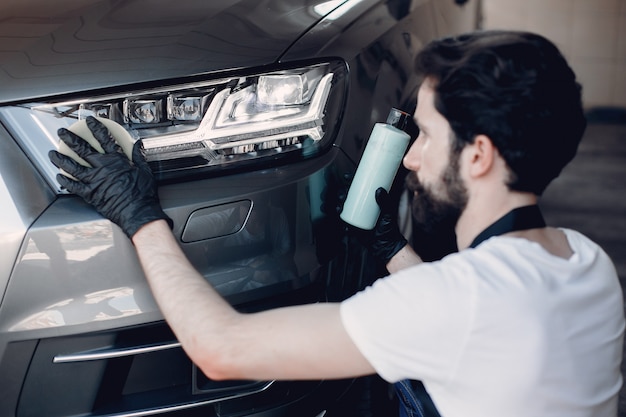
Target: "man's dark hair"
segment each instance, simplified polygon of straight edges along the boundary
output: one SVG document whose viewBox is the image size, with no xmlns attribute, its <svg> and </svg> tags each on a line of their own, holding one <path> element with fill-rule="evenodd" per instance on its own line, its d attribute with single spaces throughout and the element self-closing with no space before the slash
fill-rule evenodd
<svg viewBox="0 0 626 417">
<path fill-rule="evenodd" d="M 510 170 L 509 189 L 530 192 L 541 195 L 547 186 L 575 155 L 586 125 L 581 99 L 581 87 L 571 69 L 555 45 L 540 35 L 524 32 L 502 31 L 479 31 L 461 36 L 433 41 L 416 58 L 416 69 L 419 75 L 434 80 L 435 107 L 449 122 L 457 140 L 464 144 L 472 143 L 476 135 L 483 134 L 489 137 L 505 160 Z"/>
</svg>

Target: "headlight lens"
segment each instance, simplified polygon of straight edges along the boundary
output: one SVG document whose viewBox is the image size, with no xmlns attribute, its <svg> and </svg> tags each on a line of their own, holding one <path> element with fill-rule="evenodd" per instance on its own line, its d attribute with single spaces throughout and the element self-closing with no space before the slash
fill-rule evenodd
<svg viewBox="0 0 626 417">
<path fill-rule="evenodd" d="M 143 139 L 147 160 L 158 178 L 174 178 L 191 174 L 223 172 L 229 168 L 255 167 L 286 158 L 305 158 L 319 154 L 331 144 L 344 98 L 345 65 L 340 62 L 331 62 L 262 73 L 245 74 L 240 76 L 190 82 L 156 88 L 130 90 L 118 93 L 75 98 L 63 101 L 29 103 L 0 109 L 0 118 L 36 161 L 40 162 L 46 175 L 53 179 L 56 171 L 46 159 L 48 150 L 59 145 L 56 131 L 90 115 L 109 118 L 123 125 L 135 139 Z"/>
</svg>

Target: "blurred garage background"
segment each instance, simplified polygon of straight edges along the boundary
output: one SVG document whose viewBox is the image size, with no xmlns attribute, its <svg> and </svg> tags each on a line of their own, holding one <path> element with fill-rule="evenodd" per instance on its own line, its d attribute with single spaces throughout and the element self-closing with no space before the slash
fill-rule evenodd
<svg viewBox="0 0 626 417">
<path fill-rule="evenodd" d="M 612 106 L 626 108 L 626 0 L 483 0 L 483 27 L 487 29 L 503 28 L 528 30 L 540 33 L 554 42 L 564 54 L 584 85 L 584 98 L 586 106 Z"/>
</svg>

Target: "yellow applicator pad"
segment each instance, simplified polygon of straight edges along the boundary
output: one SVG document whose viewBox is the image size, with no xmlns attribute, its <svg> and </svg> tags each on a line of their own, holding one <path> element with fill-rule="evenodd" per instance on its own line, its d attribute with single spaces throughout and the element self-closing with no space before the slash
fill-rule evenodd
<svg viewBox="0 0 626 417">
<path fill-rule="evenodd" d="M 129 132 L 124 127 L 112 120 L 100 117 L 96 117 L 109 131 L 111 135 L 116 142 L 122 149 L 125 155 L 132 161 L 132 149 L 135 142 Z M 68 130 L 79 136 L 91 145 L 97 152 L 104 153 L 104 150 L 87 126 L 86 120 L 81 120 L 68 127 Z M 83 166 L 90 167 L 90 164 L 79 156 L 62 141 L 60 141 L 59 148 L 60 153 L 71 158 Z"/>
</svg>

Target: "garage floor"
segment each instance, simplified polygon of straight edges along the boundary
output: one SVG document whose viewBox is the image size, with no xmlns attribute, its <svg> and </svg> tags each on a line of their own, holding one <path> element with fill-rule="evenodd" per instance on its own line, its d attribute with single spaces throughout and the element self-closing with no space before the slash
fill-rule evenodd
<svg viewBox="0 0 626 417">
<path fill-rule="evenodd" d="M 547 222 L 551 225 L 572 228 L 580 231 L 601 245 L 614 261 L 622 284 L 622 288 L 626 290 L 626 110 L 612 109 L 600 109 L 589 113 L 589 124 L 578 154 L 557 180 L 550 185 L 541 201 L 541 205 Z M 620 410 L 619 417 L 626 417 L 626 388 L 623 387 L 620 398 Z M 621 370 L 626 379 L 626 355 Z"/>
</svg>

